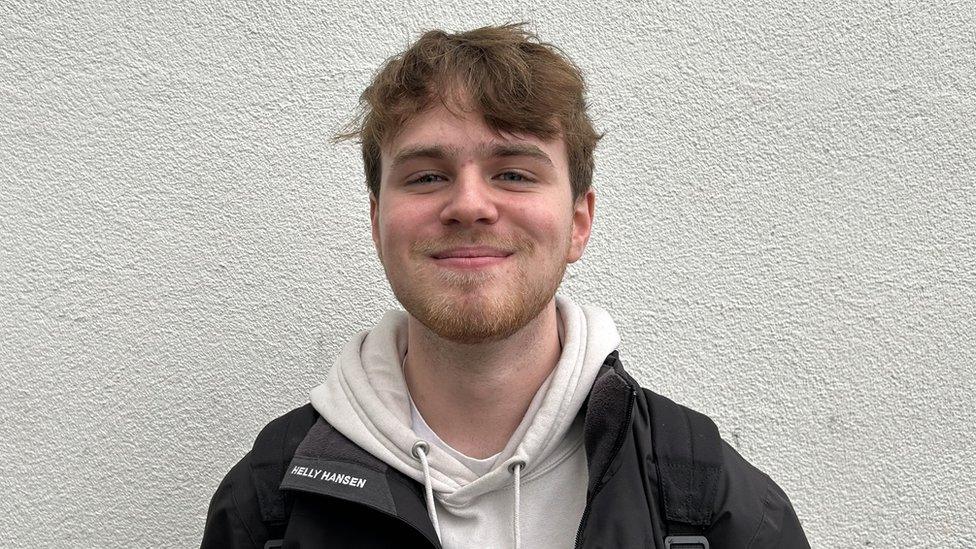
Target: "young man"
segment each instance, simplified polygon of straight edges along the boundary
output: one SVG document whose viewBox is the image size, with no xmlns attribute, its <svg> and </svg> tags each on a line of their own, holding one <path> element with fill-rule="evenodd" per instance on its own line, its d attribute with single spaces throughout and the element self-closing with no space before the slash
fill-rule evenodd
<svg viewBox="0 0 976 549">
<path fill-rule="evenodd" d="M 374 328 L 353 337 L 307 405 L 275 420 L 259 435 L 253 450 L 227 475 L 211 501 L 203 547 L 328 547 L 563 548 L 567 547 L 780 548 L 808 547 L 789 501 L 777 485 L 722 442 L 710 420 L 639 387 L 621 366 L 616 328 L 607 312 L 555 295 L 567 265 L 582 256 L 594 218 L 593 151 L 599 138 L 585 111 L 583 79 L 573 63 L 516 24 L 449 35 L 433 30 L 383 67 L 363 94 L 363 115 L 348 136 L 361 139 L 369 191 L 372 239 L 393 291 L 405 310 L 388 312 Z"/>
</svg>

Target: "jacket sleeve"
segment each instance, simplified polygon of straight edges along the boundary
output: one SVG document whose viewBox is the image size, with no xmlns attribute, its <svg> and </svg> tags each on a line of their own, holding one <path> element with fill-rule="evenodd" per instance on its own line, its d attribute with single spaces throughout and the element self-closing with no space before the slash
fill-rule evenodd
<svg viewBox="0 0 976 549">
<path fill-rule="evenodd" d="M 227 474 L 218 487 L 211 500 L 208 512 L 201 545 L 201 549 L 216 549 L 220 548 L 237 549 L 263 549 L 263 541 L 259 542 L 255 535 L 262 536 L 264 528 L 259 515 L 256 525 L 253 509 L 256 505 L 254 492 L 249 473 L 249 453 Z"/>
</svg>

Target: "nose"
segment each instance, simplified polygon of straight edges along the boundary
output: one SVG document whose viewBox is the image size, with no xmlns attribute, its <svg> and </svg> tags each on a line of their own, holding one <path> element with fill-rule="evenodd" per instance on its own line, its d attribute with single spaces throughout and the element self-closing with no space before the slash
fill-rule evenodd
<svg viewBox="0 0 976 549">
<path fill-rule="evenodd" d="M 494 224 L 498 218 L 498 212 L 489 182 L 485 180 L 477 166 L 469 166 L 459 172 L 448 193 L 440 213 L 440 220 L 445 225 L 452 225 L 471 226 L 479 224 Z"/>
</svg>

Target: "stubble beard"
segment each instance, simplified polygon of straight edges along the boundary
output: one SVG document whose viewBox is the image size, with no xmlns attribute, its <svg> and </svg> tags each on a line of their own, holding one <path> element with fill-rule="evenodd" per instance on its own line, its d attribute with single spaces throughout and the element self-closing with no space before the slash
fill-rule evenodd
<svg viewBox="0 0 976 549">
<path fill-rule="evenodd" d="M 394 294 L 405 310 L 435 334 L 449 341 L 465 344 L 487 343 L 502 340 L 515 334 L 540 314 L 553 298 L 562 280 L 566 267 L 565 262 L 535 270 L 530 276 L 525 264 L 520 268 L 515 265 L 511 286 L 506 288 L 486 288 L 500 284 L 505 276 L 493 269 L 465 272 L 441 269 L 431 277 L 429 264 L 410 277 L 390 277 L 387 272 Z M 526 260 L 518 255 L 532 250 L 531 244 L 521 247 L 509 261 Z"/>
</svg>

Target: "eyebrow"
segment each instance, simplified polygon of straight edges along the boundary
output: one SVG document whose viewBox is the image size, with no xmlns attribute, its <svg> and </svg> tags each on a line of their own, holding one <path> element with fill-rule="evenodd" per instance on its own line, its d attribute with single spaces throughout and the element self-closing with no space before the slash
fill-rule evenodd
<svg viewBox="0 0 976 549">
<path fill-rule="evenodd" d="M 513 144 L 508 143 L 492 145 L 482 144 L 476 147 L 476 152 L 481 158 L 492 157 L 529 157 L 540 161 L 552 167 L 554 166 L 550 157 L 537 146 L 530 144 Z M 391 163 L 391 168 L 395 168 L 400 165 L 414 159 L 425 158 L 441 160 L 460 156 L 461 147 L 445 147 L 438 145 L 417 145 L 404 148 L 396 154 Z"/>
</svg>

